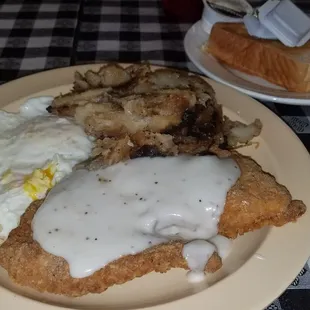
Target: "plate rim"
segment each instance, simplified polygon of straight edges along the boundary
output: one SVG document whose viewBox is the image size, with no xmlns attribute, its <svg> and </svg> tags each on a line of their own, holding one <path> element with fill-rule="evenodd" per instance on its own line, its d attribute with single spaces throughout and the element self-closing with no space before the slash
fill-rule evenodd
<svg viewBox="0 0 310 310">
<path fill-rule="evenodd" d="M 145 308 L 143 309 L 166 310 L 177 310 L 192 306 L 193 304 L 197 304 L 197 310 L 204 309 L 203 303 L 206 297 L 212 295 L 218 297 L 215 304 L 211 299 L 210 308 L 215 310 L 222 309 L 223 305 L 221 295 L 227 289 L 236 293 L 231 301 L 229 306 L 238 305 L 238 308 L 230 308 L 238 310 L 262 309 L 279 296 L 287 287 L 305 263 L 310 254 L 310 249 L 302 249 L 302 255 L 297 258 L 298 263 L 294 263 L 293 273 L 291 269 L 286 270 L 285 281 L 278 279 L 276 288 L 271 295 L 268 289 L 264 288 L 267 298 L 262 298 L 254 294 L 257 300 L 254 302 L 248 299 L 242 301 L 239 297 L 239 287 L 232 285 L 249 275 L 255 271 L 261 271 L 260 278 L 267 277 L 269 279 L 270 273 L 266 274 L 266 265 L 262 264 L 261 261 L 253 256 L 247 260 L 245 264 L 236 271 L 217 283 L 213 285 L 208 289 L 201 292 L 172 302 Z M 77 70 L 84 71 L 88 69 L 96 69 L 106 62 L 90 64 L 54 69 L 27 76 L 4 84 L 0 86 L 0 93 L 7 94 L 6 103 L 1 103 L 0 108 L 4 108 L 8 104 L 41 91 L 65 85 L 71 84 L 72 80 L 73 72 Z M 264 112 L 273 120 L 278 122 L 279 126 L 289 134 L 291 140 L 297 149 L 296 153 L 301 152 L 301 162 L 306 162 L 305 171 L 310 172 L 310 155 L 295 133 L 278 116 L 256 100 L 229 87 L 201 76 L 213 85 L 233 94 L 237 97 L 242 97 L 255 107 L 259 111 Z M 45 303 L 19 295 L 17 298 L 15 293 L 3 287 L 0 287 L 0 306 L 6 297 L 14 307 L 24 307 L 29 306 L 29 309 L 41 310 L 71 309 L 64 306 L 58 306 Z M 309 210 L 295 225 L 301 226 L 304 231 L 310 232 L 310 225 L 306 226 L 310 221 L 310 213 Z M 270 239 L 266 238 L 258 248 L 261 254 L 270 251 Z M 23 85 L 31 83 L 32 87 L 28 87 L 22 90 L 22 95 L 18 95 L 13 90 Z M 279 230 L 273 230 L 274 232 L 272 241 L 274 239 L 279 241 Z M 270 271 L 274 270 L 270 261 L 266 261 Z M 245 286 L 254 292 L 255 287 L 259 287 L 257 284 L 253 287 Z M 55 74 L 59 75 L 59 79 L 51 79 Z M 161 66 L 152 66 L 152 68 L 166 68 Z M 40 81 L 39 85 L 36 85 L 35 81 Z M 47 82 L 43 80 L 46 78 Z"/>
<path fill-rule="evenodd" d="M 259 100 L 268 101 L 279 104 L 295 105 L 300 106 L 310 106 L 310 98 L 293 98 L 295 97 L 288 98 L 286 97 L 269 95 L 262 92 L 246 89 L 239 85 L 235 84 L 220 77 L 208 69 L 197 59 L 193 56 L 190 50 L 188 42 L 190 37 L 194 36 L 193 32 L 195 28 L 199 28 L 203 31 L 202 25 L 202 21 L 199 20 L 189 28 L 184 37 L 183 44 L 185 52 L 187 56 L 194 65 L 201 73 L 214 80 L 225 85 L 233 88 L 249 96 L 251 96 Z M 249 83 L 256 84 L 251 82 Z M 205 34 L 208 35 L 208 33 Z"/>
</svg>

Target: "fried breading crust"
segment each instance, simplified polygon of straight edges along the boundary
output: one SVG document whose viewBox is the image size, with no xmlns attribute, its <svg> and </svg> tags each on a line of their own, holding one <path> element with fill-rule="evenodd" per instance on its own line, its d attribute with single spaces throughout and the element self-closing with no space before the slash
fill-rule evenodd
<svg viewBox="0 0 310 310">
<path fill-rule="evenodd" d="M 13 281 L 21 285 L 31 287 L 39 291 L 72 296 L 80 296 L 89 293 L 101 293 L 112 285 L 124 283 L 153 271 L 160 272 L 166 272 L 172 268 L 188 268 L 186 263 L 182 256 L 182 242 L 175 242 L 157 246 L 136 255 L 128 255 L 109 264 L 89 277 L 78 279 L 70 277 L 67 262 L 62 258 L 54 256 L 44 251 L 37 242 L 32 239 L 31 220 L 43 201 L 37 201 L 32 204 L 23 216 L 19 227 L 12 231 L 8 239 L 0 248 L 0 265 L 6 269 Z M 230 238 L 234 238 L 249 231 L 255 230 L 267 225 L 281 226 L 289 222 L 295 221 L 306 211 L 306 207 L 301 201 L 293 200 L 287 189 L 282 185 L 278 184 L 273 176 L 264 172 L 258 164 L 250 158 L 235 153 L 233 157 L 241 169 L 241 176 L 228 193 L 224 210 L 218 226 L 220 234 Z M 214 272 L 220 268 L 222 264 L 219 256 L 215 252 L 206 265 L 206 272 Z"/>
<path fill-rule="evenodd" d="M 36 241 L 32 240 L 31 222 L 35 213 L 43 201 L 35 201 L 27 210 L 23 216 L 19 227 L 12 231 L 8 239 L 0 248 L 0 265 L 7 270 L 12 280 L 18 284 L 25 286 L 30 287 L 42 292 L 47 292 L 75 297 L 84 295 L 90 293 L 100 293 L 104 291 L 109 287 L 116 284 L 121 284 L 154 271 L 164 273 L 173 268 L 179 268 L 188 269 L 187 263 L 182 256 L 183 243 L 179 242 L 173 242 L 166 244 L 155 246 L 141 253 L 134 255 L 128 255 L 113 262 L 86 278 L 72 278 L 69 273 L 69 267 L 67 262 L 63 258 L 52 255 L 43 250 Z M 206 268 L 206 272 L 214 272 L 222 266 L 221 258 L 215 252 L 209 260 Z"/>
<path fill-rule="evenodd" d="M 285 186 L 281 185 L 276 181 L 275 177 L 270 174 L 263 171 L 261 167 L 251 158 L 235 153 L 232 156 L 238 164 L 241 171 L 241 175 L 235 185 L 229 190 L 226 200 L 225 208 L 219 223 L 219 233 L 229 238 L 235 238 L 239 235 L 267 226 L 281 226 L 289 222 L 294 222 L 305 213 L 306 207 L 302 201 L 292 199 L 291 195 Z"/>
</svg>

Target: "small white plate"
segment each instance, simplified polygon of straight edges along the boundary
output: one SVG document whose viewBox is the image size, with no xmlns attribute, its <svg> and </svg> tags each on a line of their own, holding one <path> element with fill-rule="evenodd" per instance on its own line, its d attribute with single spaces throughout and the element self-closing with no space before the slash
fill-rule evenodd
<svg viewBox="0 0 310 310">
<path fill-rule="evenodd" d="M 201 21 L 199 21 L 189 29 L 184 39 L 184 45 L 186 54 L 196 67 L 207 76 L 219 82 L 234 88 L 246 94 L 258 99 L 279 103 L 295 105 L 310 105 L 310 93 L 299 93 L 287 91 L 283 88 L 257 77 L 242 73 L 236 70 L 231 69 L 217 61 L 214 57 L 201 51 L 201 47 L 203 43 L 207 42 L 209 35 L 202 28 Z"/>
</svg>

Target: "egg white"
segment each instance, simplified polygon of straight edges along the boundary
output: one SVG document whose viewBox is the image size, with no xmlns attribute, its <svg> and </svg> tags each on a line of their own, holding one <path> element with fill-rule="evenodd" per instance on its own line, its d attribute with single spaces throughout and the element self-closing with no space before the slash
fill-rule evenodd
<svg viewBox="0 0 310 310">
<path fill-rule="evenodd" d="M 44 198 L 48 190 L 66 176 L 72 172 L 72 168 L 78 163 L 87 159 L 90 155 L 93 144 L 93 139 L 85 134 L 82 128 L 71 120 L 47 114 L 46 108 L 52 101 L 53 97 L 39 97 L 30 99 L 20 108 L 20 112 L 17 114 L 0 111 L 0 244 L 7 239 L 10 232 L 19 225 L 20 219 L 30 204 L 35 200 Z"/>
</svg>

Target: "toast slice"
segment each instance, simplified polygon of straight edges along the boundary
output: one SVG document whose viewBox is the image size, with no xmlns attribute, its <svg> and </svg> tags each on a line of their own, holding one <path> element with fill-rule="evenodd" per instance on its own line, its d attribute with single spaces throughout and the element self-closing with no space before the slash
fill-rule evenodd
<svg viewBox="0 0 310 310">
<path fill-rule="evenodd" d="M 280 41 L 260 39 L 249 35 L 244 25 L 236 23 L 218 23 L 213 26 L 208 42 L 202 48 L 204 52 L 208 52 L 220 61 L 233 68 L 245 73 L 260 77 L 270 82 L 283 87 L 290 91 L 299 92 L 310 92 L 310 41 L 301 47 L 288 47 L 282 44 Z"/>
</svg>

